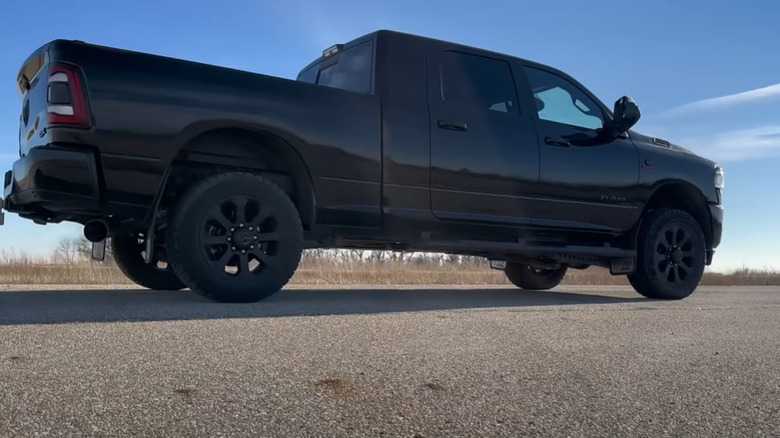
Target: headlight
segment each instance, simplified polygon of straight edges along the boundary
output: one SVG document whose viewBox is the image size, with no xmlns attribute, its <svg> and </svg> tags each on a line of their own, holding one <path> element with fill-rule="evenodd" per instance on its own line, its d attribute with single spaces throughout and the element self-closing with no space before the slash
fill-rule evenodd
<svg viewBox="0 0 780 438">
<path fill-rule="evenodd" d="M 714 184 L 717 189 L 723 190 L 724 186 L 724 175 L 723 170 L 720 166 L 716 166 L 715 169 Z"/>
</svg>

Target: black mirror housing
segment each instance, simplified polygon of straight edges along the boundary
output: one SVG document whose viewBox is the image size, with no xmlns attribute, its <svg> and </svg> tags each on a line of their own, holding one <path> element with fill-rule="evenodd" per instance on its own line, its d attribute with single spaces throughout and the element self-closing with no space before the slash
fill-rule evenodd
<svg viewBox="0 0 780 438">
<path fill-rule="evenodd" d="M 641 113 L 634 100 L 627 96 L 623 96 L 614 103 L 614 118 L 609 127 L 609 131 L 613 136 L 617 136 L 625 132 L 636 124 L 641 117 Z"/>
</svg>

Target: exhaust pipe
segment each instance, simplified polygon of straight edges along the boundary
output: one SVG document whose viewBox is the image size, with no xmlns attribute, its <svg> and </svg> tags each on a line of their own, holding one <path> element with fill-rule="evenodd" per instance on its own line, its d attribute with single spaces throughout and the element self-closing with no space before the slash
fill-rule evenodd
<svg viewBox="0 0 780 438">
<path fill-rule="evenodd" d="M 104 241 L 108 235 L 108 226 L 105 221 L 101 220 L 89 220 L 84 226 L 83 233 L 86 239 L 94 243 Z"/>
</svg>

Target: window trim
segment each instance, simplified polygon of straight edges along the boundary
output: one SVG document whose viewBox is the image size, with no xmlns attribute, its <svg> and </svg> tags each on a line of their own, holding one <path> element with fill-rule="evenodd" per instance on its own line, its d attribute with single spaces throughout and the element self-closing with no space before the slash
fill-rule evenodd
<svg viewBox="0 0 780 438">
<path fill-rule="evenodd" d="M 523 112 L 521 102 L 521 92 L 514 69 L 514 65 L 511 59 L 495 56 L 487 56 L 483 53 L 475 53 L 457 48 L 451 48 L 443 47 L 437 50 L 438 54 L 436 64 L 437 70 L 436 79 L 438 79 L 438 96 L 442 104 L 446 104 L 449 102 L 445 99 L 444 88 L 444 78 L 443 73 L 444 59 L 448 53 L 463 55 L 480 58 L 492 61 L 497 61 L 505 63 L 508 69 L 509 74 L 509 78 L 514 89 L 514 102 L 513 111 L 502 112 L 500 111 L 487 110 L 489 113 L 522 116 Z M 449 101 L 450 105 L 455 102 Z M 456 103 L 454 104 L 462 105 L 462 103 Z"/>
<path fill-rule="evenodd" d="M 533 63 L 524 62 L 520 64 L 523 77 L 526 83 L 526 87 L 531 105 L 533 101 L 534 96 L 531 83 L 527 71 L 529 69 L 535 69 L 558 77 L 568 82 L 579 90 L 585 96 L 594 102 L 601 113 L 604 126 L 600 129 L 595 129 L 549 120 L 539 118 L 538 112 L 534 110 L 529 111 L 536 122 L 554 124 L 560 126 L 569 127 L 578 131 L 601 132 L 605 129 L 608 123 L 613 120 L 612 112 L 605 106 L 603 102 L 599 99 L 583 85 L 575 79 L 563 72 L 547 66 Z"/>
<path fill-rule="evenodd" d="M 300 81 L 311 85 L 325 87 L 361 95 L 376 95 L 376 76 L 377 68 L 376 64 L 377 60 L 377 39 L 372 37 L 359 40 L 348 43 L 340 52 L 326 58 L 321 57 L 311 63 L 299 72 L 295 80 L 299 82 L 302 75 L 312 69 L 316 69 L 313 82 Z M 319 84 L 321 73 L 325 70 L 338 64 L 341 60 L 342 55 L 348 51 L 361 45 L 367 43 L 371 43 L 371 51 L 369 73 L 369 90 L 366 92 L 360 92 L 342 88 L 326 86 Z"/>
</svg>

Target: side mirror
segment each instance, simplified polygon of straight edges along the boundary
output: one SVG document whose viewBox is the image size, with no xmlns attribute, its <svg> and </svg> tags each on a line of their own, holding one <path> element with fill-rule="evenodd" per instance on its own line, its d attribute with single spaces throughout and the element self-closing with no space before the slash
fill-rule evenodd
<svg viewBox="0 0 780 438">
<path fill-rule="evenodd" d="M 627 96 L 623 96 L 614 103 L 614 119 L 610 124 L 608 128 L 609 132 L 615 137 L 625 132 L 637 123 L 641 116 L 640 111 L 634 100 Z"/>
</svg>

